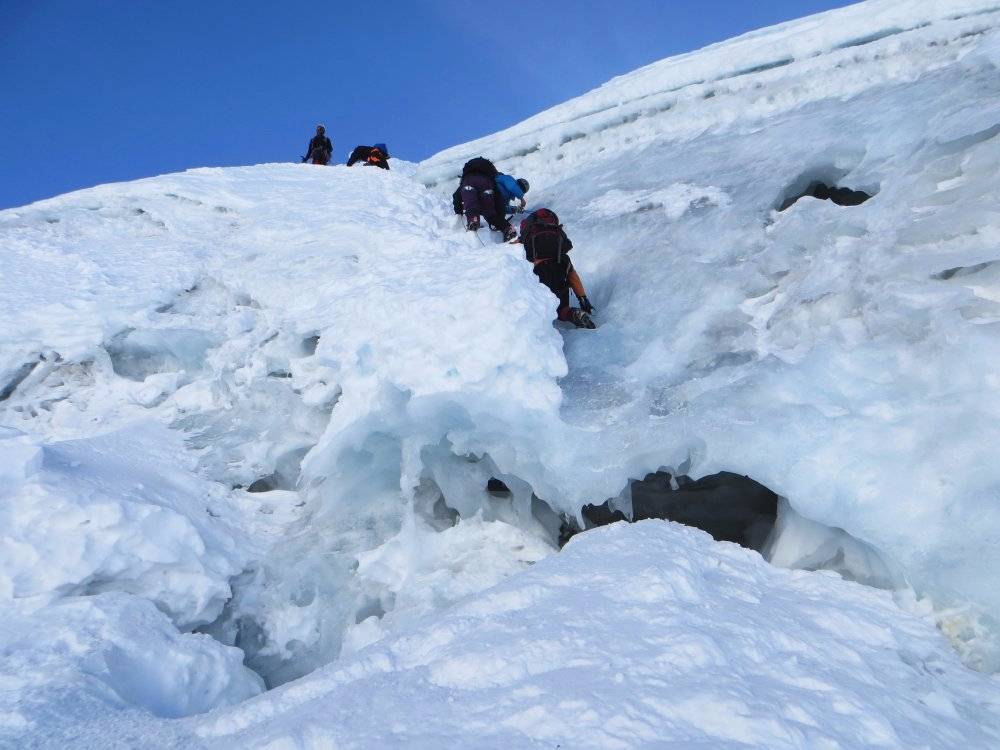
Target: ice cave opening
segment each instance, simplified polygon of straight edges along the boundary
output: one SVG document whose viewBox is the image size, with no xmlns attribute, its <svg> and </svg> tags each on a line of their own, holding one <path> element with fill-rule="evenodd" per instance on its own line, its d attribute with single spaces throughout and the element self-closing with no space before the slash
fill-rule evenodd
<svg viewBox="0 0 1000 750">
<path fill-rule="evenodd" d="M 779 212 L 785 211 L 802 199 L 807 197 L 822 200 L 828 200 L 836 205 L 848 207 L 862 205 L 879 192 L 879 185 L 868 185 L 852 188 L 839 183 L 849 174 L 849 170 L 830 166 L 807 169 L 790 183 L 776 202 L 774 208 Z"/>
<path fill-rule="evenodd" d="M 789 501 L 748 476 L 726 471 L 696 479 L 661 470 L 632 481 L 619 497 L 584 506 L 581 511 L 582 528 L 578 519 L 562 516 L 553 524 L 558 515 L 542 500 L 532 497 L 532 515 L 544 528 L 557 528 L 557 541 L 560 548 L 574 536 L 594 528 L 622 521 L 631 522 L 652 519 L 667 520 L 704 530 L 717 541 L 734 543 L 757 552 L 774 565 L 787 568 L 834 571 L 848 580 L 883 589 L 895 589 L 905 584 L 903 576 L 877 549 L 841 528 L 817 522 L 798 513 Z M 506 485 L 498 478 L 491 478 L 487 489 L 495 498 L 510 495 Z"/>
</svg>

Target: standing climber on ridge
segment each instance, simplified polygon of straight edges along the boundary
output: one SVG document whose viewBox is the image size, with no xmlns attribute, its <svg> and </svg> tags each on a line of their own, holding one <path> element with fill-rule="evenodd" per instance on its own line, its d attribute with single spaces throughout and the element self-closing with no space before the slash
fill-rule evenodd
<svg viewBox="0 0 1000 750">
<path fill-rule="evenodd" d="M 526 204 L 525 195 L 528 191 L 530 186 L 527 180 L 520 178 L 516 179 L 509 175 L 502 173 L 498 173 L 496 180 L 496 184 L 499 191 L 499 197 L 504 208 L 505 214 L 513 214 L 524 210 Z M 516 200 L 519 205 L 515 207 L 510 204 Z"/>
<path fill-rule="evenodd" d="M 302 162 L 304 163 L 311 160 L 313 164 L 322 165 L 328 164 L 332 154 L 332 142 L 325 134 L 325 126 L 319 123 L 316 127 L 316 134 L 310 141 L 307 148 L 307 154 L 303 157 Z"/>
<path fill-rule="evenodd" d="M 573 246 L 554 212 L 548 209 L 542 208 L 533 212 L 521 222 L 519 240 L 524 246 L 526 259 L 533 263 L 535 275 L 559 298 L 557 313 L 558 320 L 570 322 L 581 328 L 595 329 L 596 325 L 591 318 L 594 309 L 587 296 L 581 280 L 568 256 Z M 579 301 L 580 308 L 570 307 L 569 292 L 571 288 Z"/>
<path fill-rule="evenodd" d="M 491 161 L 481 156 L 472 159 L 464 165 L 459 188 L 453 196 L 456 214 L 465 213 L 467 230 L 474 231 L 480 229 L 480 217 L 484 217 L 493 230 L 502 232 L 505 240 L 511 240 L 518 235 L 504 215 L 504 207 L 500 202 L 496 181 L 499 173 Z"/>
<path fill-rule="evenodd" d="M 361 162 L 368 166 L 374 166 L 389 170 L 388 160 L 389 154 L 386 144 L 377 142 L 374 146 L 358 145 L 352 152 L 347 162 L 347 166 L 352 166 L 357 163 Z"/>
</svg>

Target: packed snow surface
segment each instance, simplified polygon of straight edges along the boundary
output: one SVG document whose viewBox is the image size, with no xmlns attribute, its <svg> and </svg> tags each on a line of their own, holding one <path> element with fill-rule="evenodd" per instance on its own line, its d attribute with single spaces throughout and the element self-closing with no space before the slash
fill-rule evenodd
<svg viewBox="0 0 1000 750">
<path fill-rule="evenodd" d="M 391 170 L 283 165 L 201 170 L 83 191 L 0 214 L 0 600 L 0 747 L 641 746 L 673 741 L 684 745 L 986 747 L 1000 744 L 998 677 L 1000 527 L 996 339 L 1000 322 L 1000 216 L 995 199 L 1000 153 L 1000 9 L 983 0 L 924 2 L 873 0 L 650 65 L 499 134 Z M 725 471 L 750 475 L 783 497 L 768 559 L 659 522 L 587 532 L 555 555 L 558 537 L 588 502 L 630 507 L 629 480 L 657 470 L 694 477 Z M 481 153 L 532 184 L 528 207 L 552 206 L 564 221 L 601 327 L 590 332 L 553 325 L 554 297 L 536 281 L 518 248 L 463 232 L 448 202 L 463 161 Z M 855 208 L 804 197 L 778 212 L 817 181 L 874 196 Z M 503 479 L 510 493 L 488 492 L 489 478 Z"/>
<path fill-rule="evenodd" d="M 714 544 L 708 534 L 668 522 L 646 521 L 630 526 L 622 523 L 577 537 L 558 555 L 551 556 L 526 572 L 302 681 L 194 723 L 194 733 L 210 747 L 438 748 L 459 745 L 480 748 L 543 747 L 593 748 L 678 747 L 991 747 L 1000 741 L 1000 687 L 996 680 L 966 669 L 926 621 L 902 615 L 888 594 L 824 574 L 782 570 L 734 545 Z"/>
</svg>

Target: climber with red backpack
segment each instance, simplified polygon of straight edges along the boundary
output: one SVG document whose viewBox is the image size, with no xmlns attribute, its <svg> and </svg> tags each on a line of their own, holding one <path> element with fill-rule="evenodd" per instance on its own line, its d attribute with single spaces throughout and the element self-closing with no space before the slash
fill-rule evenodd
<svg viewBox="0 0 1000 750">
<path fill-rule="evenodd" d="M 570 322 L 581 328 L 595 329 L 596 325 L 591 318 L 594 309 L 588 298 L 581 280 L 568 255 L 573 246 L 554 212 L 544 207 L 534 211 L 520 223 L 520 242 L 524 247 L 526 259 L 533 263 L 535 275 L 559 298 L 557 313 L 558 320 Z M 570 307 L 569 290 L 572 289 L 580 304 L 579 308 Z"/>
<path fill-rule="evenodd" d="M 389 171 L 388 159 L 389 153 L 386 144 L 377 142 L 374 146 L 358 145 L 352 152 L 347 162 L 347 166 L 352 166 L 357 163 L 362 163 L 368 166 L 375 166 Z"/>
</svg>

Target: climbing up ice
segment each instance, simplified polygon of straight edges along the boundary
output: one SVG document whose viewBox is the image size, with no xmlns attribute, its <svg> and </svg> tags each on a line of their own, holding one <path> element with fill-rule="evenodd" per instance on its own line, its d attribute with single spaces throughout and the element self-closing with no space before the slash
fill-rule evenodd
<svg viewBox="0 0 1000 750">
<path fill-rule="evenodd" d="M 997 669 L 998 559 L 996 333 L 1000 320 L 995 185 L 1000 156 L 1000 11 L 985 0 L 872 0 L 645 67 L 509 130 L 390 171 L 295 164 L 200 170 L 78 192 L 0 214 L 0 597 L 9 616 L 1 628 L 0 744 L 202 746 L 465 745 L 635 746 L 663 737 L 715 745 L 997 745 L 997 678 L 961 668 Z M 552 325 L 555 302 L 515 247 L 469 236 L 447 200 L 464 159 L 483 153 L 531 183 L 530 204 L 558 210 L 597 312 L 597 332 Z M 828 569 L 871 586 L 841 581 L 831 572 L 780 571 L 756 555 L 661 522 L 583 534 L 555 555 L 588 503 L 631 508 L 630 482 L 658 470 L 677 478 L 746 473 L 782 497 L 775 531 L 763 550 L 777 566 Z M 866 192 L 872 199 L 853 207 L 802 196 L 814 182 Z"/>
</svg>

